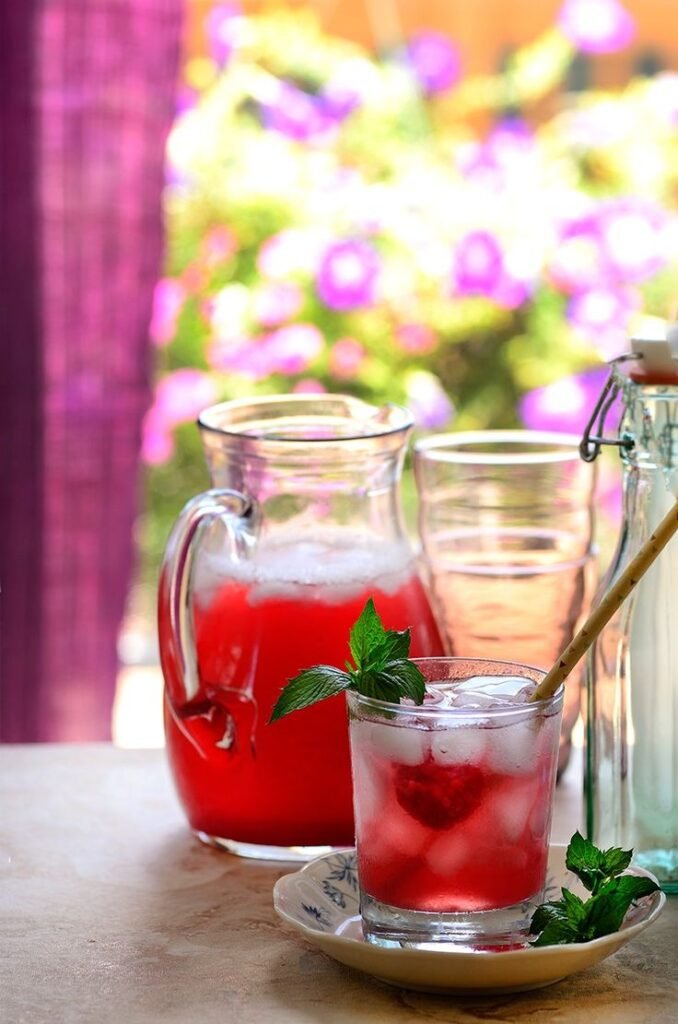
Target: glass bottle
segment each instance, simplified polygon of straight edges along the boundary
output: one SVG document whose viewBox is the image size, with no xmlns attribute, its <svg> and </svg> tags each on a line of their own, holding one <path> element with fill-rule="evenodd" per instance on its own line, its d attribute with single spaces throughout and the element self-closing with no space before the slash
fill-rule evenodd
<svg viewBox="0 0 678 1024">
<path fill-rule="evenodd" d="M 634 861 L 655 874 L 666 892 L 678 892 L 678 544 L 675 539 L 667 545 L 593 645 L 588 657 L 585 774 L 586 822 L 588 835 L 598 846 L 634 848 Z M 618 442 L 624 465 L 623 520 L 617 548 L 601 589 L 601 595 L 613 584 L 674 503 L 678 481 L 678 372 L 653 373 L 623 359 L 614 364 L 611 379 L 597 408 L 608 409 L 614 392 L 621 393 L 623 409 Z"/>
<path fill-rule="evenodd" d="M 399 501 L 399 479 L 412 420 L 407 410 L 392 405 L 380 409 L 353 398 L 330 396 L 274 396 L 230 402 L 207 409 L 198 420 L 213 488 L 191 500 L 181 513 L 168 542 L 159 589 L 160 654 L 165 682 L 164 706 L 167 755 L 177 791 L 192 829 L 203 840 L 243 855 L 299 860 L 329 847 L 353 845 L 354 835 L 347 719 L 344 697 L 335 697 L 269 725 L 271 710 L 286 680 L 315 663 L 343 666 L 347 658 L 349 631 L 370 595 L 387 628 L 412 628 L 412 656 L 442 655 L 442 644 L 403 524 Z"/>
</svg>

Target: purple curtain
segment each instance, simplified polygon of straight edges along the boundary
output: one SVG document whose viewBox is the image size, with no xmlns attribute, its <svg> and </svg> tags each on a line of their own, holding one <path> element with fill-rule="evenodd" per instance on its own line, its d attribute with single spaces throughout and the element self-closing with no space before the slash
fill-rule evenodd
<svg viewBox="0 0 678 1024">
<path fill-rule="evenodd" d="M 149 325 L 152 291 L 162 260 L 161 199 L 164 145 L 173 114 L 182 0 L 21 0 L 0 5 L 0 87 L 2 147 L 0 306 L 2 313 L 0 387 L 0 740 L 8 741 L 109 739 L 111 707 L 117 670 L 116 643 L 132 567 L 132 527 L 138 504 L 138 458 L 141 419 L 149 401 Z"/>
</svg>

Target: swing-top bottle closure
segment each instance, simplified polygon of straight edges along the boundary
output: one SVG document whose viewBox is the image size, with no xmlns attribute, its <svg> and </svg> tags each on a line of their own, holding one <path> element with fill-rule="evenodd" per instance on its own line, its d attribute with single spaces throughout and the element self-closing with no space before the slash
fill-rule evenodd
<svg viewBox="0 0 678 1024">
<path fill-rule="evenodd" d="M 636 385 L 651 387 L 674 386 L 678 389 L 678 323 L 668 324 L 665 338 L 635 337 L 630 339 L 631 351 L 618 356 L 610 361 L 610 372 L 584 430 L 579 450 L 582 460 L 592 463 L 599 455 L 603 445 L 619 447 L 622 453 L 629 454 L 636 444 L 636 438 L 628 431 L 622 431 L 618 438 L 605 437 L 605 420 L 610 409 L 626 381 Z"/>
</svg>

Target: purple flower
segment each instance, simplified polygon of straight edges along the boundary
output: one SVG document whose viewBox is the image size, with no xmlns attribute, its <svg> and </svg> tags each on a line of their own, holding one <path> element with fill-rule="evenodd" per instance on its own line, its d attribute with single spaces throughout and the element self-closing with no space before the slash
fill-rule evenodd
<svg viewBox="0 0 678 1024">
<path fill-rule="evenodd" d="M 407 57 L 421 86 L 425 93 L 432 95 L 444 92 L 457 83 L 461 74 L 461 64 L 458 50 L 448 37 L 435 31 L 422 31 L 412 37 L 407 46 Z"/>
<path fill-rule="evenodd" d="M 581 435 L 610 372 L 606 365 L 578 374 L 562 378 L 550 384 L 527 392 L 521 399 L 519 405 L 519 414 L 522 422 L 526 428 L 534 430 L 556 431 Z M 614 412 L 609 420 L 614 423 Z"/>
<path fill-rule="evenodd" d="M 186 298 L 184 287 L 178 280 L 171 278 L 163 278 L 157 282 L 154 292 L 152 316 L 149 331 L 150 338 L 156 346 L 166 346 L 175 336 L 178 316 Z"/>
<path fill-rule="evenodd" d="M 336 76 L 324 85 L 320 98 L 326 115 L 332 119 L 339 122 L 345 119 L 362 104 L 362 97 L 358 88 L 348 80 L 344 80 L 341 76 Z"/>
<path fill-rule="evenodd" d="M 407 404 L 411 411 L 418 426 L 424 429 L 441 429 L 449 424 L 454 414 L 454 406 L 444 391 L 438 378 L 430 372 L 421 370 L 409 374 L 406 383 Z"/>
<path fill-rule="evenodd" d="M 323 255 L 316 279 L 317 292 L 327 307 L 338 311 L 345 311 L 371 306 L 375 299 L 379 270 L 379 258 L 376 249 L 367 242 L 355 239 L 336 243 L 329 246 Z"/>
<path fill-rule="evenodd" d="M 325 108 L 321 100 L 300 89 L 291 82 L 280 81 L 272 99 L 262 104 L 262 118 L 265 128 L 278 132 L 298 142 L 308 142 L 324 135 L 333 127 L 334 121 Z"/>
<path fill-rule="evenodd" d="M 272 327 L 277 326 L 295 316 L 299 311 L 303 302 L 303 294 L 299 285 L 294 282 L 282 282 L 264 282 L 253 292 L 253 314 L 256 320 L 264 327 Z"/>
<path fill-rule="evenodd" d="M 355 339 L 350 337 L 339 338 L 334 344 L 330 352 L 329 361 L 330 372 L 336 377 L 342 379 L 351 379 L 355 377 L 365 359 L 366 354 L 363 345 Z"/>
<path fill-rule="evenodd" d="M 459 241 L 455 250 L 452 277 L 452 288 L 454 293 L 461 296 L 481 295 L 487 298 L 504 308 L 512 309 L 522 304 L 530 294 L 530 288 L 527 282 L 512 275 L 507 268 L 503 251 L 496 237 L 489 232 L 482 230 L 470 232 Z"/>
<path fill-rule="evenodd" d="M 235 43 L 235 20 L 241 16 L 241 11 L 239 5 L 231 3 L 220 3 L 213 7 L 206 18 L 206 30 L 210 54 L 216 62 L 222 65 L 227 63 L 233 51 Z"/>
<path fill-rule="evenodd" d="M 620 50 L 628 45 L 635 35 L 635 23 L 632 17 L 617 0 L 565 0 L 558 18 L 558 26 L 572 44 L 584 53 L 608 53 Z"/>
<path fill-rule="evenodd" d="M 567 318 L 573 328 L 591 344 L 603 358 L 610 359 L 627 350 L 629 325 L 631 317 L 640 307 L 640 298 L 636 292 L 626 289 L 601 286 L 580 293 L 571 298 L 566 311 Z"/>
</svg>

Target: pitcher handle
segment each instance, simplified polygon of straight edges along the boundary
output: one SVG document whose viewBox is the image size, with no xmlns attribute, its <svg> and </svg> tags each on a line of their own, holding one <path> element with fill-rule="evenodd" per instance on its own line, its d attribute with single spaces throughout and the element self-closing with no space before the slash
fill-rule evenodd
<svg viewBox="0 0 678 1024">
<path fill-rule="evenodd" d="M 189 703 L 198 695 L 200 687 L 198 664 L 192 617 L 189 602 L 189 589 L 197 547 L 196 543 L 203 529 L 217 520 L 222 521 L 229 544 L 229 551 L 232 561 L 241 559 L 253 542 L 256 507 L 253 500 L 237 491 L 225 489 L 210 489 L 190 499 L 180 513 L 169 535 L 162 563 L 158 596 L 158 611 L 161 666 L 170 698 L 175 705 Z"/>
</svg>

